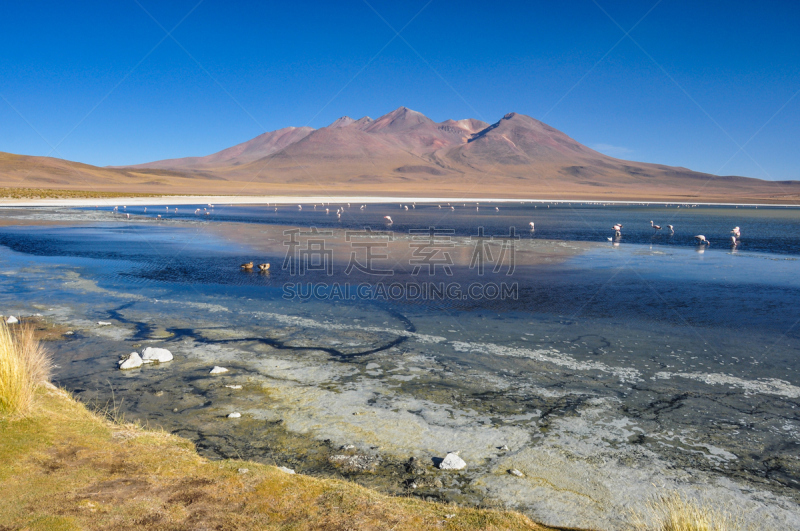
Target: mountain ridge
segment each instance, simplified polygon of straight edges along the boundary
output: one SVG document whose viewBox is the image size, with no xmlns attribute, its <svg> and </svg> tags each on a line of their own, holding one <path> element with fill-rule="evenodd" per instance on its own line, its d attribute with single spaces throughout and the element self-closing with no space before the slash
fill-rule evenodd
<svg viewBox="0 0 800 531">
<path fill-rule="evenodd" d="M 0 186 L 24 186 L 28 183 L 51 188 L 126 190 L 149 193 L 217 193 L 230 190 L 240 194 L 291 193 L 437 195 L 487 197 L 507 197 L 688 202 L 800 202 L 800 181 L 765 181 L 746 177 L 710 175 L 679 167 L 617 159 L 591 149 L 552 126 L 524 114 L 511 112 L 491 124 L 472 118 L 436 122 L 421 113 L 402 106 L 375 119 L 342 116 L 324 128 L 288 127 L 261 134 L 247 141 L 204 156 L 169 159 L 122 167 L 99 168 L 63 160 L 0 153 Z"/>
</svg>

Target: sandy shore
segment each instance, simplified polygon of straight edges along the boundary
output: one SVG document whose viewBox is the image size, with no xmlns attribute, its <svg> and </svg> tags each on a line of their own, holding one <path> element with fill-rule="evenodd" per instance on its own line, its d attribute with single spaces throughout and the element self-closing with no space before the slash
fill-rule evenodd
<svg viewBox="0 0 800 531">
<path fill-rule="evenodd" d="M 138 205 L 261 205 L 331 204 L 338 205 L 349 203 L 354 205 L 384 203 L 454 204 L 475 203 L 570 203 L 593 204 L 636 204 L 659 205 L 668 204 L 675 205 L 682 204 L 732 206 L 799 207 L 793 204 L 694 202 L 638 201 L 619 201 L 572 199 L 506 198 L 420 197 L 384 196 L 227 196 L 198 196 L 133 197 L 70 199 L 0 199 L 0 207 L 76 207 Z"/>
</svg>

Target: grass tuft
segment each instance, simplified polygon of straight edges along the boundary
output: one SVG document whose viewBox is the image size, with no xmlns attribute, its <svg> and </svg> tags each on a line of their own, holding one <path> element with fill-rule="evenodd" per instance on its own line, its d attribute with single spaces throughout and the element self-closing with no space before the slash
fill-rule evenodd
<svg viewBox="0 0 800 531">
<path fill-rule="evenodd" d="M 679 493 L 666 494 L 648 502 L 644 511 L 633 513 L 633 522 L 635 529 L 643 531 L 738 531 L 742 529 L 739 519 L 722 510 L 709 507 Z"/>
<path fill-rule="evenodd" d="M 0 413 L 13 416 L 25 416 L 30 413 L 34 402 L 35 391 L 38 385 L 49 380 L 51 365 L 51 361 L 46 351 L 35 336 L 35 332 L 32 326 L 22 325 L 12 330 L 4 323 L 0 323 Z"/>
</svg>

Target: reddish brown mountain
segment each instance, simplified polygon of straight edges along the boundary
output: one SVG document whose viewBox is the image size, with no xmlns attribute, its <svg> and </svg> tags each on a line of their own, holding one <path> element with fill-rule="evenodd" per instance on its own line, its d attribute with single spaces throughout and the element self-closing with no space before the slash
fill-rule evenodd
<svg viewBox="0 0 800 531">
<path fill-rule="evenodd" d="M 309 127 L 287 127 L 275 131 L 262 134 L 248 141 L 207 156 L 169 159 L 133 166 L 137 168 L 179 169 L 206 169 L 240 165 L 257 160 L 277 152 L 302 139 L 315 130 Z"/>
<path fill-rule="evenodd" d="M 558 130 L 528 116 L 510 113 L 491 125 L 476 119 L 448 120 L 437 123 L 418 112 L 402 107 L 374 120 L 366 116 L 358 120 L 345 116 L 320 129 L 289 127 L 261 135 L 249 141 L 207 156 L 165 160 L 124 168 L 105 169 L 50 159 L 12 156 L 0 157 L 0 185 L 15 186 L 34 182 L 47 187 L 149 191 L 156 193 L 226 193 L 243 194 L 300 193 L 316 195 L 359 194 L 392 194 L 422 196 L 564 198 L 690 202 L 708 201 L 731 202 L 796 202 L 800 197 L 800 181 L 775 182 L 741 177 L 723 177 L 694 172 L 687 169 L 615 159 L 588 148 Z"/>
</svg>

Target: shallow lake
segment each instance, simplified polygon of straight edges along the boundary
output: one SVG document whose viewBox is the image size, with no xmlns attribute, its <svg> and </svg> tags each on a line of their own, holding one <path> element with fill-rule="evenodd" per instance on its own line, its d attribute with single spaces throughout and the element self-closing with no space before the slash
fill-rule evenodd
<svg viewBox="0 0 800 531">
<path fill-rule="evenodd" d="M 213 206 L 163 206 L 74 209 L 4 209 L 0 214 L 0 311 L 7 316 L 39 314 L 72 330 L 66 340 L 48 343 L 56 359 L 55 380 L 85 402 L 100 407 L 110 403 L 126 416 L 189 437 L 208 457 L 243 457 L 288 466 L 304 473 L 346 477 L 386 492 L 464 503 L 514 507 L 553 525 L 624 527 L 629 509 L 670 488 L 743 511 L 763 528 L 800 528 L 800 209 L 675 205 L 499 204 L 426 205 Z M 129 371 L 117 370 L 119 357 L 146 346 L 168 347 L 176 360 Z M 449 451 L 459 451 L 469 467 L 458 474 L 437 472 L 433 465 Z M 370 471 L 346 469 L 330 461 L 335 454 L 370 456 Z M 741 241 L 733 248 L 730 230 L 741 227 Z M 227 374 L 209 375 L 213 366 L 226 366 Z M 242 270 L 239 264 L 252 261 L 253 271 Z M 712 244 L 696 245 L 698 233 Z M 619 237 L 610 227 L 622 223 Z"/>
</svg>

